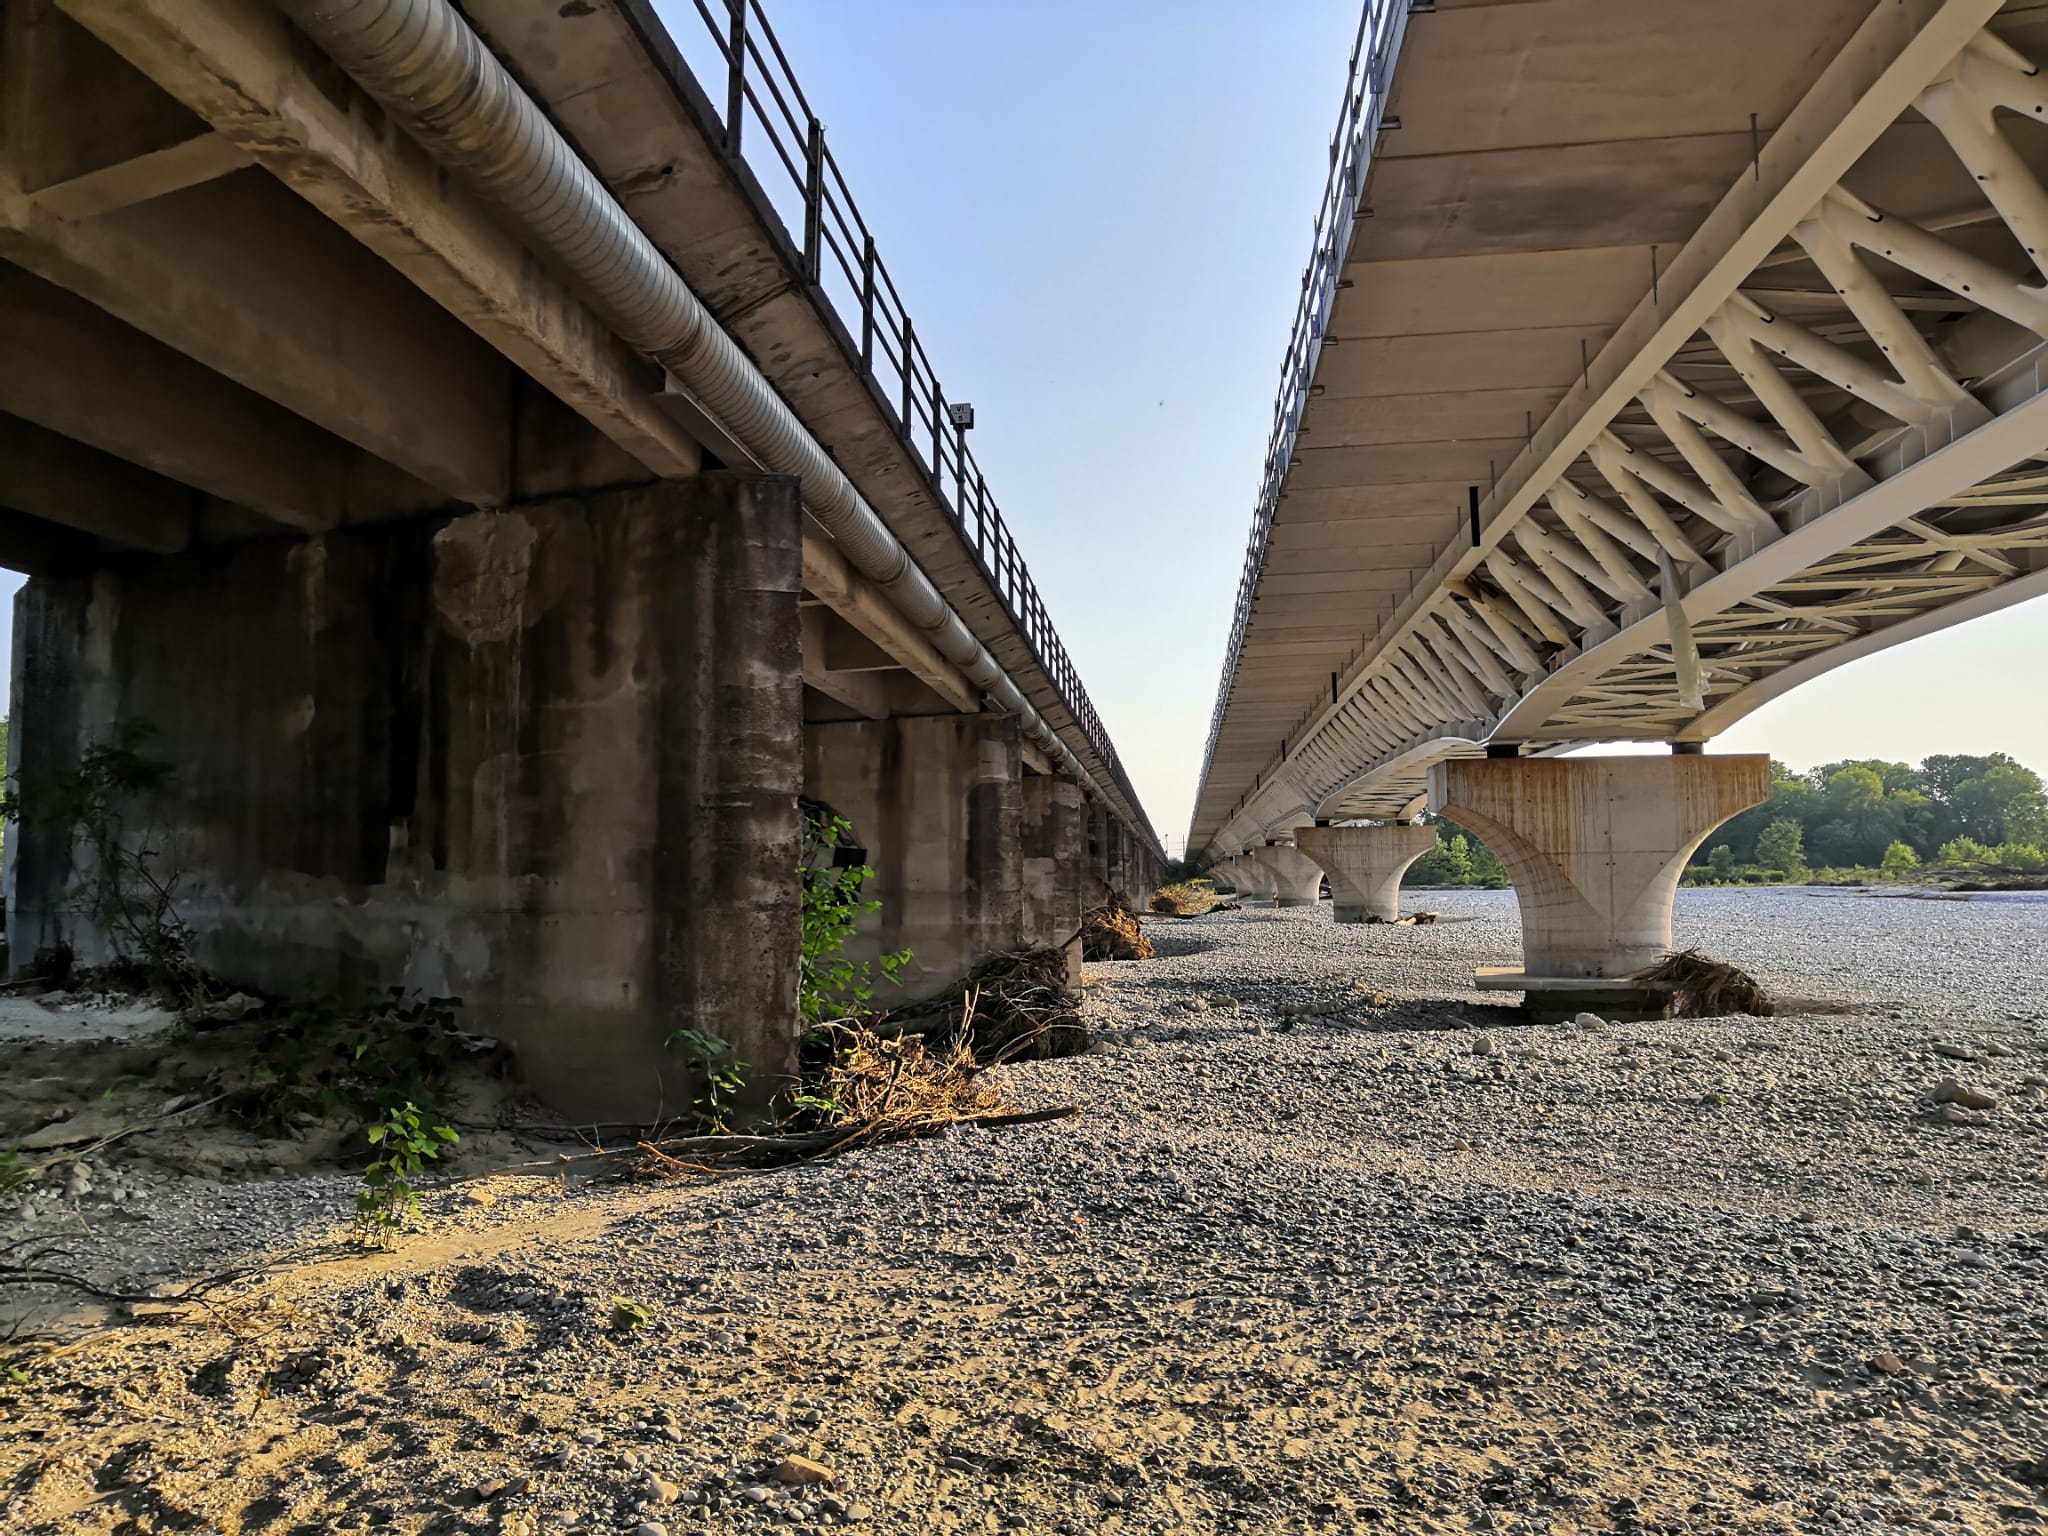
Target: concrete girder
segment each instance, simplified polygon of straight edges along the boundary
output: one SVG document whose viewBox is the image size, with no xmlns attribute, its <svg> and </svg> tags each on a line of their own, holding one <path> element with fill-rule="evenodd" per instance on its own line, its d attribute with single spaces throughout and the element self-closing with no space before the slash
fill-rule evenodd
<svg viewBox="0 0 2048 1536">
<path fill-rule="evenodd" d="M 305 532 L 338 526 L 345 515 L 355 449 L 310 422 L 122 323 L 97 306 L 11 266 L 0 264 L 0 408 L 201 491 L 209 492 Z"/>
<path fill-rule="evenodd" d="M 926 636 L 911 625 L 874 585 L 861 575 L 828 540 L 808 534 L 803 541 L 803 578 L 805 590 L 826 605 L 951 706 L 964 713 L 977 713 L 981 707 L 981 692 L 935 649 Z"/>
<path fill-rule="evenodd" d="M 11 415 L 0 414 L 0 464 L 5 466 L 4 483 L 0 483 L 0 504 L 60 529 L 68 529 L 115 546 L 161 554 L 181 550 L 191 542 L 202 514 L 203 496 L 57 432 Z M 34 539 L 24 569 L 33 569 L 67 553 L 61 541 Z"/>
<path fill-rule="evenodd" d="M 406 278 L 413 287 L 545 387 L 656 476 L 690 475 L 702 462 L 699 445 L 655 403 L 661 372 L 631 352 L 568 287 L 542 270 L 496 220 L 410 141 L 386 131 L 382 112 L 335 78 L 331 68 L 273 7 L 256 0 L 60 0 L 67 12 Z M 459 489 L 394 453 L 363 445 L 466 499 L 487 502 L 503 493 L 490 482 Z M 501 382 L 475 404 L 503 418 L 504 386 Z M 509 467 L 509 450 L 494 450 Z"/>
</svg>

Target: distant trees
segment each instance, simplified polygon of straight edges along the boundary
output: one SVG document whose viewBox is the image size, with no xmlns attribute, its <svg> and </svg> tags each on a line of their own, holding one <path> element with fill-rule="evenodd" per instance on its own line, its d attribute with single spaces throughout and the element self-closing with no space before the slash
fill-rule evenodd
<svg viewBox="0 0 2048 1536">
<path fill-rule="evenodd" d="M 1988 864 L 2023 870 L 2048 867 L 2048 796 L 2041 777 L 2002 752 L 1985 755 L 1932 754 L 1918 766 L 1879 760 L 1844 760 L 1798 774 L 1773 761 L 1771 800 L 1730 821 L 1720 832 L 1716 850 L 1688 878 L 1722 880 L 1739 877 L 1743 868 L 1767 871 L 1774 878 L 1803 878 L 1810 869 L 1876 869 L 1902 875 L 1927 864 L 1954 865 Z"/>
<path fill-rule="evenodd" d="M 1403 877 L 1402 886 L 1429 887 L 1473 886 L 1483 888 L 1502 888 L 1509 884 L 1507 872 L 1496 855 L 1475 835 L 1447 819 L 1429 816 L 1423 819 L 1437 827 L 1438 845 L 1411 864 Z"/>
<path fill-rule="evenodd" d="M 1804 856 L 1802 827 L 1798 821 L 1782 817 L 1768 826 L 1758 838 L 1756 862 L 1766 869 L 1787 877 L 1796 877 L 1807 868 Z"/>
</svg>

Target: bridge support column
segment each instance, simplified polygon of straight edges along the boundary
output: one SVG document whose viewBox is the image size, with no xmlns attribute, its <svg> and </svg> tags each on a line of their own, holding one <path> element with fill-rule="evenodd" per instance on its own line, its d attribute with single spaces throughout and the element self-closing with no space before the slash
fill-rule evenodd
<svg viewBox="0 0 2048 1536">
<path fill-rule="evenodd" d="M 856 962 L 908 948 L 912 957 L 901 977 L 902 991 L 885 987 L 877 1002 L 916 1000 L 945 988 L 983 958 L 1018 947 L 1024 938 L 1021 737 L 1016 717 L 952 714 L 807 724 L 803 727 L 804 792 L 849 820 L 875 874 L 863 893 L 882 906 L 864 922 L 844 953 Z"/>
<path fill-rule="evenodd" d="M 533 1091 L 575 1121 L 644 1124 L 689 1104 L 688 1070 L 664 1041 L 681 1027 L 727 1038 L 764 1091 L 794 1065 L 797 961 L 800 508 L 795 480 L 716 475 L 447 517 L 363 524 L 301 541 L 263 540 L 169 556 L 112 558 L 81 574 L 34 579 L 17 599 L 13 715 L 17 773 L 29 798 L 136 721 L 154 728 L 137 749 L 169 768 L 170 782 L 131 812 L 158 827 L 156 874 L 176 878 L 174 912 L 191 930 L 195 959 L 223 978 L 291 998 L 371 996 L 392 985 L 461 998 L 468 1021 L 507 1042 Z M 67 942 L 86 962 L 110 958 L 106 940 L 69 901 L 78 851 L 70 830 L 31 816 L 10 838 L 12 951 L 24 963 L 43 946 Z"/>
<path fill-rule="evenodd" d="M 1253 855 L 1273 877 L 1275 890 L 1275 905 L 1281 907 L 1313 906 L 1318 903 L 1323 873 L 1321 866 L 1292 845 L 1268 844 L 1252 850 Z"/>
<path fill-rule="evenodd" d="M 1061 776 L 1032 775 L 1023 778 L 1021 823 L 1024 858 L 1023 883 L 1023 936 L 1030 945 L 1066 948 L 1070 980 L 1079 980 L 1081 957 L 1079 930 L 1088 876 L 1088 834 L 1083 793 L 1079 783 Z"/>
<path fill-rule="evenodd" d="M 1243 899 L 1259 901 L 1272 901 L 1278 888 L 1271 872 L 1248 852 L 1235 858 L 1231 864 L 1234 883 Z"/>
<path fill-rule="evenodd" d="M 1437 844 L 1435 827 L 1405 824 L 1379 826 L 1301 828 L 1296 831 L 1296 847 L 1326 871 L 1331 884 L 1335 920 L 1340 923 L 1393 922 L 1399 917 L 1399 891 L 1402 874 L 1414 861 Z"/>
<path fill-rule="evenodd" d="M 1114 889 L 1111 883 L 1112 830 L 1116 824 L 1105 806 L 1092 801 L 1086 808 L 1087 844 L 1087 871 L 1084 900 L 1087 907 L 1103 905 L 1112 899 Z"/>
<path fill-rule="evenodd" d="M 1481 971 L 1480 986 L 1570 995 L 1573 982 L 1630 978 L 1660 960 L 1672 947 L 1672 912 L 1677 885 L 1691 852 L 1723 821 L 1769 798 L 1769 764 L 1764 756 L 1675 756 L 1559 759 L 1450 760 L 1432 766 L 1429 776 L 1429 806 L 1476 832 L 1509 870 L 1522 912 L 1524 964 L 1522 971 Z M 1595 1007 L 1603 989 L 1581 987 L 1576 994 Z"/>
</svg>

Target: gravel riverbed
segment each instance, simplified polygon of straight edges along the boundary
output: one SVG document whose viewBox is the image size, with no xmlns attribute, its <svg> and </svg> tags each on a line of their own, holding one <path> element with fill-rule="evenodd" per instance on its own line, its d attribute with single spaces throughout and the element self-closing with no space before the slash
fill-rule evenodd
<svg viewBox="0 0 2048 1536">
<path fill-rule="evenodd" d="M 425 1531 L 648 1536 L 774 1531 L 1122 1533 L 2048 1530 L 2048 900 L 1911 900 L 1790 891 L 1683 892 L 1678 936 L 1755 971 L 1773 991 L 1840 1010 L 1661 1024 L 1531 1027 L 1470 988 L 1472 965 L 1516 959 L 1515 905 L 1507 892 L 1410 893 L 1444 915 L 1435 927 L 1336 927 L 1328 909 L 1257 908 L 1153 925 L 1157 960 L 1089 967 L 1090 1054 L 1002 1070 L 1021 1106 L 1080 1105 L 1076 1118 L 881 1148 L 818 1166 L 706 1183 L 605 1185 L 503 1176 L 435 1193 L 427 1227 L 392 1253 L 323 1257 L 334 1179 L 181 1189 L 192 1222 L 261 1202 L 302 1215 L 302 1230 L 246 1257 L 298 1256 L 175 1326 L 143 1315 L 94 1333 L 0 1398 L 0 1528 L 12 1533 Z M 120 1215 L 81 1196 L 74 1264 L 110 1282 L 136 1279 Z M 646 1326 L 625 1328 L 615 1297 L 645 1308 Z"/>
</svg>

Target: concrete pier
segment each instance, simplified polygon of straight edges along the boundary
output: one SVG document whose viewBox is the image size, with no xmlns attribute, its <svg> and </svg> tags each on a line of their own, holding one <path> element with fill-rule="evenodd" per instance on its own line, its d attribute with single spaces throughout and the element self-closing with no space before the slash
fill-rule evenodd
<svg viewBox="0 0 2048 1536">
<path fill-rule="evenodd" d="M 1374 826 L 1298 828 L 1295 845 L 1327 874 L 1332 890 L 1335 920 L 1340 923 L 1393 922 L 1399 917 L 1399 891 L 1402 874 L 1418 858 L 1437 844 L 1435 827 L 1407 824 Z"/>
<path fill-rule="evenodd" d="M 688 1106 L 691 1085 L 663 1041 L 682 1027 L 729 1039 L 763 1091 L 793 1065 L 799 924 L 795 883 L 801 697 L 797 666 L 800 513 L 794 480 L 705 477 L 517 505 L 499 511 L 344 528 L 301 541 L 259 540 L 175 556 L 113 558 L 74 575 L 36 577 L 17 599 L 13 701 L 17 775 L 31 790 L 133 721 L 154 728 L 141 751 L 169 765 L 173 781 L 147 808 L 200 964 L 285 997 L 358 996 L 393 985 L 462 998 L 470 1026 L 507 1040 L 526 1079 L 571 1117 L 644 1123 Z M 16 836 L 8 928 L 18 957 L 65 942 L 86 962 L 104 957 L 101 937 L 70 902 L 77 850 L 65 831 L 28 829 Z"/>
<path fill-rule="evenodd" d="M 1229 861 L 1230 877 L 1241 901 L 1271 902 L 1276 892 L 1276 884 L 1270 871 L 1246 852 Z"/>
<path fill-rule="evenodd" d="M 855 962 L 906 949 L 913 954 L 898 994 L 893 988 L 875 998 L 879 1007 L 932 995 L 989 955 L 1021 947 L 1025 934 L 1019 723 L 1009 716 L 951 714 L 804 725 L 804 792 L 851 822 L 876 874 L 862 894 L 882 904 L 844 951 Z"/>
<path fill-rule="evenodd" d="M 1087 856 L 1086 806 L 1080 784 L 1057 775 L 1027 775 L 1022 782 L 1021 836 L 1023 853 L 1022 936 L 1027 944 L 1048 947 L 1064 946 L 1069 952 L 1069 971 L 1078 980 L 1081 951 L 1078 928 L 1086 904 Z"/>
<path fill-rule="evenodd" d="M 1269 844 L 1251 849 L 1251 853 L 1273 878 L 1275 905 L 1281 907 L 1314 906 L 1319 900 L 1323 871 L 1320 865 L 1292 845 Z"/>
<path fill-rule="evenodd" d="M 1536 990 L 1545 982 L 1630 977 L 1661 959 L 1672 947 L 1672 910 L 1677 885 L 1691 853 L 1725 820 L 1769 798 L 1769 761 L 1763 756 L 1676 755 L 1668 757 L 1461 760 L 1437 763 L 1429 772 L 1430 808 L 1474 830 L 1510 872 L 1523 917 L 1523 971 L 1482 974 L 1482 985 Z"/>
</svg>

